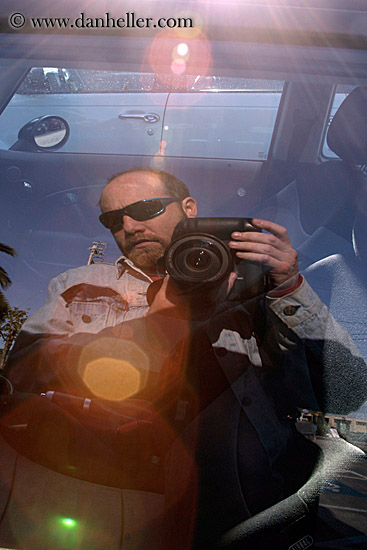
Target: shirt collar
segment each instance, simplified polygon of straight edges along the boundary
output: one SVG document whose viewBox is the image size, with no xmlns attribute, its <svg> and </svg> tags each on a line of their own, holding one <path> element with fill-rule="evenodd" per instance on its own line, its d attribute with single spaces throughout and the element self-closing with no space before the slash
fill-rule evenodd
<svg viewBox="0 0 367 550">
<path fill-rule="evenodd" d="M 115 263 L 116 269 L 116 279 L 120 279 L 122 275 L 126 270 L 131 269 L 137 273 L 138 273 L 144 277 L 147 281 L 152 282 L 152 279 L 145 273 L 134 265 L 133 262 L 126 257 L 122 255 L 121 257 L 117 259 Z"/>
</svg>

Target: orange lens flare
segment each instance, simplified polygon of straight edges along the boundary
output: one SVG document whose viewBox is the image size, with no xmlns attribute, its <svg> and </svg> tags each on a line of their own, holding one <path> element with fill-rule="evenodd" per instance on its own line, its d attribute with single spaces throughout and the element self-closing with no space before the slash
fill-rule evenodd
<svg viewBox="0 0 367 550">
<path fill-rule="evenodd" d="M 210 75 L 212 63 L 211 46 L 205 35 L 200 31 L 195 32 L 191 36 L 187 36 L 180 30 L 175 30 L 164 30 L 157 34 L 146 51 L 144 66 L 148 65 L 151 71 L 155 73 L 161 82 L 172 89 L 183 87 L 182 75 L 187 75 L 187 86 L 193 83 L 197 75 Z"/>
<path fill-rule="evenodd" d="M 141 385 L 141 377 L 138 369 L 126 361 L 107 357 L 97 359 L 88 363 L 84 371 L 83 380 L 88 389 L 97 397 L 113 401 L 118 401 L 130 397 L 138 392 Z"/>
<path fill-rule="evenodd" d="M 141 350 L 137 344 L 129 340 L 113 338 L 102 338 L 86 347 L 80 355 L 78 369 L 79 376 L 92 394 L 97 397 L 113 401 L 123 400 L 131 397 L 143 389 L 146 385 L 151 366 L 147 355 Z"/>
</svg>

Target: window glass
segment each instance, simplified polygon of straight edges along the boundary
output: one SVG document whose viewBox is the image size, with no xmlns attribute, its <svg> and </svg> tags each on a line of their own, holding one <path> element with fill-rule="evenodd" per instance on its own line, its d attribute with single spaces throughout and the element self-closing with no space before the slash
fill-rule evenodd
<svg viewBox="0 0 367 550">
<path fill-rule="evenodd" d="M 17 94 L 27 95 L 54 94 L 60 93 L 65 94 L 74 94 L 113 93 L 132 92 L 136 93 L 150 91 L 166 91 L 166 87 L 163 82 L 159 81 L 154 74 L 148 73 L 108 71 L 84 69 L 70 69 L 46 67 L 38 68 L 32 68 L 18 89 Z"/>
<path fill-rule="evenodd" d="M 172 90 L 185 92 L 218 91 L 275 91 L 282 92 L 283 82 L 276 80 L 249 79 L 233 77 L 219 76 L 187 75 L 156 75 L 152 73 L 125 72 L 82 69 L 71 69 L 48 67 L 36 67 L 31 69 L 17 90 L 16 94 L 29 95 L 60 93 L 109 93 L 159 91 L 167 91 Z"/>
<path fill-rule="evenodd" d="M 176 76 L 171 79 L 171 90 L 168 98 L 163 129 L 164 154 L 168 156 L 181 156 L 191 158 L 206 158 L 252 160 L 266 160 L 269 150 L 284 83 L 283 81 L 240 78 L 220 76 L 186 76 Z"/>
<path fill-rule="evenodd" d="M 252 217 L 270 220 L 287 228 L 291 242 L 298 253 L 302 273 L 339 323 L 346 328 L 366 359 L 367 344 L 364 314 L 366 308 L 365 187 L 361 178 L 353 180 L 353 194 L 350 187 L 350 172 L 339 168 L 341 161 L 304 166 L 296 160 L 266 163 L 284 84 L 280 81 L 212 76 L 173 76 L 45 67 L 31 69 L 0 119 L 0 137 L 6 150 L 18 143 L 18 131 L 33 119 L 50 115 L 62 117 L 71 129 L 64 144 L 54 156 L 37 150 L 33 153 L 2 152 L 1 241 L 17 250 L 17 258 L 2 253 L 1 264 L 13 282 L 5 294 L 10 304 L 40 318 L 34 329 L 38 333 L 93 333 L 143 316 L 147 280 L 129 272 L 122 277 L 114 263 L 121 255 L 112 232 L 101 226 L 99 200 L 104 184 L 114 174 L 140 166 L 164 169 L 183 180 L 197 200 L 199 217 Z M 246 497 L 256 510 L 256 496 L 271 494 L 271 475 L 263 483 L 262 464 L 268 465 L 268 454 L 258 461 L 258 451 L 268 445 L 269 451 L 282 440 L 282 430 L 298 418 L 297 429 L 316 444 L 331 446 L 339 434 L 355 444 L 366 443 L 367 423 L 367 403 L 359 409 L 361 397 L 357 395 L 351 407 L 344 407 L 344 393 L 358 381 L 358 373 L 342 369 L 349 360 L 346 332 L 338 332 L 326 338 L 324 332 L 309 333 L 317 345 L 307 353 L 293 353 L 293 343 L 308 337 L 307 326 L 317 329 L 318 316 L 309 322 L 309 313 L 320 306 L 313 294 L 308 305 L 297 301 L 297 292 L 289 296 L 279 293 L 275 302 L 282 308 L 269 314 L 270 323 L 282 323 L 285 343 L 279 370 L 267 352 L 268 341 L 262 338 L 266 325 L 253 328 L 240 308 L 238 325 L 220 326 L 223 331 L 213 335 L 213 349 L 225 366 L 237 365 L 245 383 L 237 386 L 249 392 L 249 397 L 238 396 L 238 406 L 245 406 L 264 439 L 260 441 L 246 419 L 238 426 L 230 388 L 227 410 L 219 401 L 218 422 L 209 420 L 214 440 L 227 457 L 227 449 L 251 449 L 247 456 L 256 456 L 261 476 L 247 478 L 246 469 L 252 473 L 252 464 L 243 464 L 243 488 L 248 478 L 252 484 Z M 321 414 L 311 386 L 322 387 L 317 352 L 325 349 L 324 358 L 336 367 L 338 405 Z M 178 205 L 170 203 L 164 212 L 148 220 L 156 244 L 167 230 L 160 224 Z M 281 102 L 292 122 L 303 105 L 291 85 L 292 101 Z M 211 368 L 202 373 L 219 386 L 208 384 L 208 399 L 221 389 L 222 378 Z M 353 87 L 339 86 L 333 96 L 330 118 Z M 127 197 L 123 195 L 116 209 L 143 198 L 136 186 Z M 203 338 L 196 355 L 206 368 L 207 348 Z M 222 411 L 234 410 L 236 417 L 226 425 L 221 423 Z M 177 423 L 186 413 L 186 395 L 177 407 Z M 288 138 L 282 124 L 276 125 L 277 139 Z M 37 362 L 32 356 L 32 380 L 37 381 Z M 93 383 L 89 390 L 100 398 L 105 396 Z M 323 139 L 324 120 L 320 122 L 317 144 Z M 297 470 L 301 470 L 302 459 L 290 457 Z M 267 400 L 267 393 L 274 382 L 274 400 Z M 148 464 L 158 465 L 160 457 L 154 453 Z M 123 286 L 129 274 L 137 286 Z M 205 267 L 206 249 L 196 265 Z M 353 346 L 353 353 L 363 373 L 362 361 Z M 137 237 L 135 251 L 147 245 Z M 284 479 L 288 481 L 288 464 L 284 464 Z M 310 292 L 305 282 L 299 292 Z M 237 436 L 247 433 L 237 447 Z M 262 316 L 264 302 L 261 298 L 259 311 Z M 299 323 L 298 310 L 306 316 Z M 329 164 L 334 172 L 322 172 Z M 142 205 L 135 210 L 138 220 Z M 330 500 L 332 509 L 340 503 Z M 352 527 L 360 527 L 358 517 Z M 291 335 L 294 326 L 301 331 Z M 36 313 L 47 302 L 45 311 Z M 327 313 L 319 308 L 320 318 Z"/>
<path fill-rule="evenodd" d="M 328 120 L 324 140 L 322 152 L 323 156 L 329 158 L 339 158 L 328 146 L 327 141 L 327 132 L 333 118 L 340 105 L 349 94 L 356 86 L 352 85 L 344 84 L 339 84 L 336 88 Z"/>
<path fill-rule="evenodd" d="M 222 158 L 246 160 L 263 160 L 267 158 L 283 85 L 280 81 L 218 76 L 188 75 L 175 75 L 45 67 L 35 67 L 30 70 L 0 118 L 0 146 L 7 150 L 17 142 L 19 131 L 32 120 L 45 116 L 58 116 L 63 118 L 70 128 L 70 135 L 56 151 L 70 153 L 102 153 L 106 154 L 182 156 L 196 158 Z"/>
</svg>

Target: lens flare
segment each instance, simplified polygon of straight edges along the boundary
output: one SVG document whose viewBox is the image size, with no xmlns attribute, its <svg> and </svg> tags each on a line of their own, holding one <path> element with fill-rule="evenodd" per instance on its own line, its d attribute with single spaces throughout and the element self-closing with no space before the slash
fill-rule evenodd
<svg viewBox="0 0 367 550">
<path fill-rule="evenodd" d="M 132 364 L 126 361 L 105 357 L 89 362 L 85 369 L 83 379 L 84 383 L 95 396 L 113 401 L 117 401 L 128 398 L 137 393 L 140 387 L 140 373 Z"/>
<path fill-rule="evenodd" d="M 72 529 L 78 526 L 78 522 L 74 519 L 70 518 L 60 518 L 59 520 L 59 524 L 63 527 L 70 529 Z"/>
<path fill-rule="evenodd" d="M 181 63 L 189 61 L 190 56 L 189 49 L 187 45 L 187 44 L 182 43 L 176 46 L 175 46 L 172 52 L 172 58 L 175 63 L 177 61 Z"/>
<path fill-rule="evenodd" d="M 189 48 L 187 44 L 185 43 L 180 43 L 177 47 L 177 51 L 178 55 L 182 56 L 183 57 L 187 55 L 189 51 Z"/>
<path fill-rule="evenodd" d="M 164 158 L 163 153 L 164 155 L 164 149 L 163 152 L 161 151 L 158 152 L 151 161 L 150 164 L 150 166 L 154 169 L 162 169 L 164 165 Z"/>
<path fill-rule="evenodd" d="M 79 358 L 78 373 L 83 382 L 95 396 L 113 401 L 123 400 L 132 396 L 144 388 L 147 382 L 151 367 L 149 359 L 142 349 L 134 342 L 130 340 L 130 334 L 128 340 L 113 338 L 101 338 L 85 347 L 81 353 Z"/>
<path fill-rule="evenodd" d="M 179 75 L 184 73 L 186 69 L 186 64 L 184 60 L 180 59 L 176 59 L 172 62 L 171 66 L 171 70 L 175 75 Z"/>
<path fill-rule="evenodd" d="M 200 31 L 191 36 L 185 36 L 180 29 L 176 30 L 164 30 L 157 34 L 146 51 L 143 64 L 145 70 L 148 65 L 150 71 L 154 72 L 162 84 L 167 86 L 171 89 L 179 88 L 192 85 L 197 75 L 205 76 L 210 74 L 212 63 L 211 47 L 209 42 L 205 35 Z M 188 82 L 182 80 L 183 74 Z"/>
<path fill-rule="evenodd" d="M 55 516 L 49 518 L 48 524 L 46 527 L 46 532 L 49 533 L 48 542 L 54 545 L 70 550 L 79 546 L 82 539 L 84 530 L 81 525 L 80 522 L 75 519 L 70 517 Z"/>
</svg>

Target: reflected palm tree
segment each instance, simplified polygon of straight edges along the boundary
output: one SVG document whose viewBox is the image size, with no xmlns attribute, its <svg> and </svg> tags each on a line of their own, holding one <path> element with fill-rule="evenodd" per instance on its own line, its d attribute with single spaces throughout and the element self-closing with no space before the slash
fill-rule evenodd
<svg viewBox="0 0 367 550">
<path fill-rule="evenodd" d="M 2 291 L 6 289 L 10 286 L 11 282 L 10 278 L 7 272 L 0 266 L 0 321 L 6 312 L 8 308 L 8 304 Z M 0 242 L 0 252 L 13 256 L 17 254 L 14 249 Z"/>
</svg>

